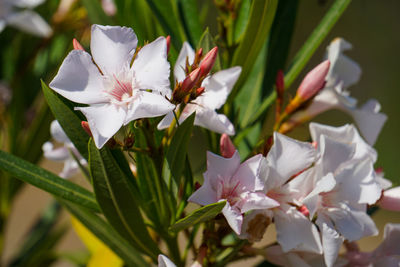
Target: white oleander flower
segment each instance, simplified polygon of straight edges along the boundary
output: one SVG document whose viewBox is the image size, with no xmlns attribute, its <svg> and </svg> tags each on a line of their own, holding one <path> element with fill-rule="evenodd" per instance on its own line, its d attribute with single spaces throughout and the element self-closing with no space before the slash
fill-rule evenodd
<svg viewBox="0 0 400 267">
<path fill-rule="evenodd" d="M 167 46 L 165 38 L 161 37 L 141 48 L 137 54 L 131 66 L 131 62 L 137 45 L 137 37 L 131 28 L 115 26 L 108 26 L 92 25 L 91 44 L 90 43 L 92 56 L 83 50 L 74 50 L 70 52 L 62 64 L 58 73 L 50 84 L 51 88 L 66 98 L 74 102 L 89 105 L 85 107 L 77 107 L 86 117 L 96 145 L 99 149 L 123 126 L 136 119 L 160 116 L 166 114 L 175 108 L 163 95 L 170 94 L 169 81 L 169 72 L 170 68 L 167 58 Z"/>
</svg>

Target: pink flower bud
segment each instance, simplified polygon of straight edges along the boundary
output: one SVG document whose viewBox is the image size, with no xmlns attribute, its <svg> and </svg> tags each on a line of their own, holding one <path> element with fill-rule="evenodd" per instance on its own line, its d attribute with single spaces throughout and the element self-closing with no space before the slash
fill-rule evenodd
<svg viewBox="0 0 400 267">
<path fill-rule="evenodd" d="M 215 47 L 209 51 L 205 56 L 200 65 L 201 72 L 202 76 L 206 76 L 211 70 L 215 62 L 217 55 L 218 51 L 218 47 Z"/>
<path fill-rule="evenodd" d="M 234 154 L 236 150 L 235 146 L 234 145 L 231 140 L 227 134 L 222 134 L 220 140 L 220 149 L 221 155 L 225 158 L 231 158 Z"/>
<path fill-rule="evenodd" d="M 299 207 L 299 209 L 298 209 L 304 216 L 309 217 L 310 214 L 308 209 L 305 205 L 301 205 L 303 206 Z"/>
<path fill-rule="evenodd" d="M 166 38 L 167 50 L 167 56 L 169 54 L 170 48 L 170 40 L 171 38 L 169 34 Z"/>
<path fill-rule="evenodd" d="M 89 125 L 87 121 L 82 121 L 81 124 L 82 127 L 86 133 L 90 136 L 92 136 L 92 135 Z"/>
<path fill-rule="evenodd" d="M 297 91 L 297 95 L 303 100 L 307 100 L 309 99 L 319 92 L 323 87 L 325 83 L 325 78 L 328 73 L 330 66 L 330 62 L 331 61 L 327 60 L 323 62 L 322 62 L 307 74 L 301 83 Z"/>
<path fill-rule="evenodd" d="M 200 96 L 204 91 L 206 89 L 204 87 L 200 87 L 196 89 L 196 97 Z"/>
<path fill-rule="evenodd" d="M 382 196 L 378 203 L 381 208 L 392 211 L 400 211 L 400 185 L 399 187 L 395 187 L 384 191 Z"/>
<path fill-rule="evenodd" d="M 201 75 L 200 75 L 201 73 L 200 68 L 197 68 L 188 75 L 182 83 L 182 85 L 181 87 L 183 92 L 190 92 L 191 89 L 195 86 L 199 79 Z"/>
<path fill-rule="evenodd" d="M 76 50 L 80 50 L 85 51 L 85 50 L 82 46 L 78 41 L 78 40 L 74 38 L 73 41 L 73 48 Z"/>
</svg>

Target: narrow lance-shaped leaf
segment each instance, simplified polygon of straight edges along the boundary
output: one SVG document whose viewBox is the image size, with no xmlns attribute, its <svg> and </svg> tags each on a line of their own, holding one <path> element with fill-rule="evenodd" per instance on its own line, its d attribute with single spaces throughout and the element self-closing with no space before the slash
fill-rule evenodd
<svg viewBox="0 0 400 267">
<path fill-rule="evenodd" d="M 191 45 L 194 45 L 198 43 L 202 34 L 202 26 L 200 22 L 199 13 L 196 0 L 179 0 L 178 5 L 181 16 L 182 17 L 184 21 L 183 26 L 186 32 L 187 36 L 189 36 Z"/>
<path fill-rule="evenodd" d="M 242 72 L 234 88 L 228 98 L 228 102 L 232 102 L 247 78 L 249 73 L 253 67 L 254 63 L 268 36 L 274 17 L 278 1 L 276 0 L 253 0 L 250 11 L 249 20 L 243 38 L 234 54 L 231 66 L 242 66 Z"/>
<path fill-rule="evenodd" d="M 131 183 L 128 179 L 115 160 L 110 150 L 105 146 L 99 151 L 92 140 L 89 143 L 89 164 L 96 198 L 105 216 L 112 226 L 123 236 L 129 241 L 131 245 L 145 253 L 155 260 L 160 252 L 157 246 L 151 238 L 148 232 L 134 195 L 135 191 Z"/>
<path fill-rule="evenodd" d="M 80 153 L 84 158 L 88 159 L 88 153 L 87 146 L 89 139 L 88 135 L 81 126 L 81 120 L 69 106 L 63 101 L 62 97 L 57 94 L 52 90 L 42 81 L 42 86 L 43 92 L 47 102 L 55 117 L 57 119 L 64 131 Z"/>
<path fill-rule="evenodd" d="M 92 193 L 81 187 L 67 180 L 60 178 L 60 177 L 24 160 L 0 150 L 0 169 L 23 181 L 28 183 L 54 195 L 55 196 L 62 199 L 68 200 L 79 205 L 95 211 L 95 212 L 99 212 L 100 210 Z"/>
<path fill-rule="evenodd" d="M 193 127 L 195 117 L 195 113 L 191 114 L 177 129 L 174 135 L 168 148 L 167 155 L 167 159 L 169 166 L 171 172 L 177 184 L 179 185 L 181 176 L 183 171 L 185 167 L 187 151 Z"/>
<path fill-rule="evenodd" d="M 82 0 L 82 3 L 86 9 L 89 19 L 92 24 L 113 25 L 113 22 L 110 17 L 106 15 L 101 5 L 101 1 L 86 0 Z"/>
<path fill-rule="evenodd" d="M 226 205 L 226 201 L 222 201 L 220 202 L 215 203 L 208 205 L 207 205 L 196 210 L 184 218 L 180 220 L 179 220 L 173 225 L 169 228 L 169 230 L 174 232 L 178 232 L 194 225 L 200 223 L 207 221 L 213 218 L 220 213 L 225 206 Z"/>
<path fill-rule="evenodd" d="M 108 224 L 102 219 L 95 214 L 86 209 L 80 207 L 74 204 L 67 201 L 60 201 L 69 211 L 73 215 L 87 228 L 119 256 L 123 260 L 126 265 L 131 266 L 146 266 L 149 264 L 143 259 L 142 255 L 123 238 Z"/>
</svg>

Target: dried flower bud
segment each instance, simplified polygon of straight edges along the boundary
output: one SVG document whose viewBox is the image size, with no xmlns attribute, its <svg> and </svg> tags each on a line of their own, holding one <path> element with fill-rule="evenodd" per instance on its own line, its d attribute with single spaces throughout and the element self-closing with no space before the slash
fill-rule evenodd
<svg viewBox="0 0 400 267">
<path fill-rule="evenodd" d="M 206 76 L 211 70 L 215 62 L 217 55 L 218 51 L 218 47 L 215 47 L 209 51 L 205 56 L 200 65 L 201 72 L 201 76 Z"/>
<path fill-rule="evenodd" d="M 195 86 L 198 81 L 200 77 L 201 71 L 200 73 L 200 68 L 197 68 L 188 75 L 182 83 L 182 85 L 181 87 L 183 92 L 190 92 L 191 89 Z"/>
<path fill-rule="evenodd" d="M 323 87 L 325 83 L 325 78 L 328 73 L 330 66 L 330 62 L 331 61 L 327 60 L 323 62 L 322 62 L 307 74 L 301 83 L 297 91 L 297 95 L 304 101 L 309 99 L 318 93 Z"/>
<path fill-rule="evenodd" d="M 73 48 L 76 50 L 80 50 L 85 51 L 85 50 L 82 46 L 78 41 L 78 40 L 74 38 L 73 41 Z"/>
<path fill-rule="evenodd" d="M 221 155 L 225 158 L 231 158 L 234 154 L 236 150 L 235 146 L 234 145 L 231 140 L 227 134 L 222 134 L 220 140 L 220 151 Z"/>
<path fill-rule="evenodd" d="M 87 121 L 82 121 L 81 124 L 82 127 L 86 133 L 90 136 L 92 136 L 92 135 L 89 125 Z"/>
</svg>

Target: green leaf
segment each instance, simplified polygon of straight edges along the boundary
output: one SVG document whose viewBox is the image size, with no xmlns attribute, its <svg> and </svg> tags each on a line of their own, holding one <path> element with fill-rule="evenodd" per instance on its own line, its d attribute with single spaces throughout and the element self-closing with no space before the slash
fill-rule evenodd
<svg viewBox="0 0 400 267">
<path fill-rule="evenodd" d="M 136 191 L 133 186 L 119 166 L 110 150 L 105 146 L 99 151 L 92 140 L 89 143 L 89 164 L 96 198 L 105 216 L 110 223 L 122 236 L 126 237 L 130 244 L 148 255 L 155 260 L 160 252 L 157 246 L 150 237 L 135 198 Z"/>
<path fill-rule="evenodd" d="M 276 77 L 278 70 L 284 70 L 286 61 L 289 54 L 290 45 L 295 24 L 297 9 L 299 1 L 297 0 L 289 0 L 285 1 L 279 1 L 274 21 L 271 30 L 268 47 L 267 65 L 264 76 L 262 96 L 263 99 L 271 93 Z"/>
<path fill-rule="evenodd" d="M 195 113 L 191 114 L 177 129 L 174 135 L 168 148 L 167 155 L 167 159 L 169 166 L 169 168 L 175 180 L 177 185 L 179 185 L 183 170 L 184 170 L 185 166 L 188 147 L 192 131 L 195 118 Z"/>
<path fill-rule="evenodd" d="M 68 200 L 79 205 L 83 206 L 96 212 L 100 211 L 96 201 L 92 193 L 81 187 L 67 180 L 61 178 L 31 163 L 3 151 L 0 151 L 0 169 L 23 181 L 28 183 L 54 195 L 57 197 Z"/>
<path fill-rule="evenodd" d="M 52 90 L 42 81 L 42 89 L 47 102 L 55 117 L 58 121 L 66 134 L 73 143 L 82 156 L 86 159 L 88 158 L 88 152 L 87 145 L 89 140 L 89 136 L 83 129 L 81 125 L 81 120 L 75 113 L 70 106 L 68 106 L 61 96 L 57 94 Z"/>
<path fill-rule="evenodd" d="M 208 205 L 207 205 L 196 210 L 192 213 L 184 218 L 179 220 L 173 225 L 169 228 L 169 230 L 174 232 L 178 232 L 194 225 L 200 223 L 207 221 L 213 218 L 220 213 L 225 206 L 226 205 L 226 201 L 222 201 L 220 202 L 215 203 Z"/>
<path fill-rule="evenodd" d="M 103 242 L 111 249 L 124 261 L 126 265 L 131 266 L 147 266 L 148 264 L 143 258 L 141 254 L 123 238 L 108 224 L 105 221 L 95 214 L 86 209 L 85 209 L 67 201 L 60 201 L 71 213 L 74 216 L 87 228 L 97 237 Z"/>
<path fill-rule="evenodd" d="M 199 11 L 197 5 L 198 1 L 194 0 L 178 0 L 178 5 L 181 16 L 182 17 L 184 21 L 183 26 L 185 29 L 186 34 L 190 37 L 190 42 L 193 46 L 194 45 L 198 43 L 202 34 L 202 26 L 200 22 L 199 13 Z"/>
<path fill-rule="evenodd" d="M 239 42 L 243 37 L 248 21 L 250 12 L 251 1 L 243 1 L 240 5 L 238 16 L 235 22 L 234 35 L 234 39 L 235 43 Z"/>
<path fill-rule="evenodd" d="M 320 23 L 314 30 L 311 35 L 307 40 L 302 47 L 295 56 L 291 65 L 285 76 L 285 88 L 290 87 L 290 86 L 305 66 L 316 50 L 320 45 L 340 17 L 346 9 L 349 4 L 350 4 L 351 0 L 336 0 L 333 4 Z"/>
<path fill-rule="evenodd" d="M 88 17 L 91 23 L 91 24 L 112 25 L 114 24 L 110 17 L 106 15 L 103 9 L 100 1 L 86 0 L 82 0 L 82 3 L 86 9 L 87 13 L 88 13 Z"/>
<path fill-rule="evenodd" d="M 263 46 L 267 39 L 274 17 L 278 1 L 276 0 L 254 0 L 251 5 L 249 20 L 241 42 L 233 55 L 232 66 L 242 66 L 242 72 L 234 88 L 228 98 L 228 102 L 232 102 L 240 89 L 246 80 Z"/>
<path fill-rule="evenodd" d="M 208 28 L 206 28 L 206 29 L 203 33 L 197 46 L 197 48 L 202 48 L 203 50 L 203 55 L 204 55 L 209 51 L 216 46 L 216 44 L 211 34 L 210 33 Z M 217 54 L 217 57 L 214 64 L 213 69 L 214 72 L 217 71 L 221 70 L 221 66 L 219 54 Z"/>
<path fill-rule="evenodd" d="M 290 67 L 285 76 L 285 88 L 288 88 L 294 81 L 298 75 L 304 67 L 315 51 L 327 35 L 352 0 L 337 0 L 331 7 L 320 23 L 303 46 L 296 55 Z M 252 118 L 249 123 L 252 123 L 258 120 L 264 114 L 266 110 L 275 100 L 277 96 L 274 90 L 268 97 L 264 99 L 260 107 L 257 111 Z"/>
<path fill-rule="evenodd" d="M 166 33 L 171 35 L 171 42 L 174 46 L 177 51 L 179 51 L 181 45 L 186 38 L 184 30 L 181 23 L 180 24 L 179 16 L 177 8 L 175 1 L 166 0 L 164 1 L 150 0 L 146 0 L 148 5 L 155 15 Z"/>
</svg>

